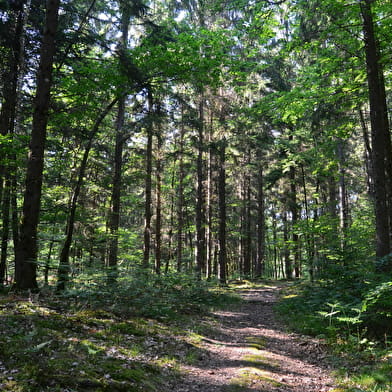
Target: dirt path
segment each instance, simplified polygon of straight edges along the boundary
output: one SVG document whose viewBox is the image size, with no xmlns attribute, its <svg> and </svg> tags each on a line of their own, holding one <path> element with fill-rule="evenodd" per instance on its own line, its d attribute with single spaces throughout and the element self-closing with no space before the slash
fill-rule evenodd
<svg viewBox="0 0 392 392">
<path fill-rule="evenodd" d="M 206 392 L 249 392 L 253 391 L 266 392 L 321 392 L 333 390 L 333 383 L 328 374 L 328 370 L 323 361 L 324 357 L 323 350 L 317 340 L 287 333 L 274 317 L 273 310 L 273 305 L 276 301 L 279 288 L 275 285 L 256 289 L 244 290 L 240 292 L 245 300 L 235 312 L 219 311 L 213 313 L 211 333 L 200 343 L 204 354 L 192 365 L 185 366 L 186 377 L 173 388 L 173 392 L 187 392 L 191 391 Z"/>
</svg>

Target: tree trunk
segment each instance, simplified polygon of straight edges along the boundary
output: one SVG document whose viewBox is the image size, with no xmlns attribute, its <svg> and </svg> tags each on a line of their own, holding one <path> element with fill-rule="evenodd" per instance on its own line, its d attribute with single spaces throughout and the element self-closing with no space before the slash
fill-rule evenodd
<svg viewBox="0 0 392 392">
<path fill-rule="evenodd" d="M 115 149 L 111 199 L 111 207 L 109 219 L 109 238 L 108 261 L 108 282 L 112 283 L 116 281 L 118 273 L 117 269 L 118 259 L 118 233 L 120 221 L 121 187 L 123 160 L 123 149 L 125 141 L 124 129 L 125 111 L 126 96 L 119 97 L 116 125 Z M 126 51 L 128 43 L 128 36 L 130 20 L 130 12 L 128 7 L 123 5 L 120 0 L 121 24 L 120 28 L 121 32 L 121 40 L 119 44 L 119 51 Z"/>
<path fill-rule="evenodd" d="M 37 80 L 37 89 L 35 99 L 29 157 L 27 164 L 26 183 L 23 206 L 23 213 L 20 234 L 20 239 L 15 256 L 15 284 L 18 289 L 38 289 L 36 277 L 38 248 L 37 237 L 37 230 L 39 219 L 42 185 L 42 181 L 44 158 L 44 151 L 46 139 L 46 130 L 48 118 L 48 112 L 50 100 L 50 93 L 52 81 L 53 62 L 56 49 L 55 35 L 57 31 L 58 21 L 58 13 L 60 4 L 60 0 L 48 0 L 46 14 L 45 27 L 41 49 L 40 62 Z"/>
<path fill-rule="evenodd" d="M 65 233 L 65 240 L 61 251 L 57 276 L 57 285 L 56 289 L 60 291 L 64 290 L 69 278 L 70 263 L 69 262 L 70 250 L 73 238 L 76 211 L 79 195 L 84 181 L 85 171 L 86 171 L 88 158 L 92 145 L 95 136 L 98 131 L 100 125 L 106 116 L 116 103 L 118 99 L 116 98 L 104 109 L 98 117 L 92 129 L 80 164 L 77 182 L 70 201 L 69 212 Z"/>
<path fill-rule="evenodd" d="M 244 193 L 243 198 L 244 208 L 243 206 L 244 214 L 243 237 L 243 271 L 245 278 L 251 278 L 251 212 L 251 205 L 250 207 L 251 201 L 250 176 L 247 172 L 244 179 Z M 247 163 L 249 166 L 249 158 Z"/>
<path fill-rule="evenodd" d="M 143 267 L 146 268 L 149 266 L 150 255 L 151 241 L 151 230 L 152 208 L 152 163 L 153 131 L 152 117 L 153 105 L 153 99 L 152 94 L 149 90 L 148 95 L 148 101 L 151 120 L 147 130 L 146 160 L 146 166 L 145 189 L 145 212 L 144 235 L 143 264 Z"/>
<path fill-rule="evenodd" d="M 290 201 L 289 199 L 291 213 L 292 217 L 292 237 L 293 245 L 294 267 L 294 272 L 295 278 L 300 278 L 300 271 L 299 248 L 299 237 L 295 230 L 297 230 L 296 226 L 298 219 L 297 191 L 296 190 L 296 171 L 294 167 L 295 166 L 291 166 L 289 171 L 290 187 Z"/>
<path fill-rule="evenodd" d="M 374 197 L 374 190 L 373 177 L 374 179 L 373 172 L 373 168 L 372 153 L 369 135 L 368 128 L 363 111 L 360 108 L 359 112 L 359 116 L 361 125 L 364 144 L 364 159 L 367 177 L 368 194 L 372 200 Z"/>
<path fill-rule="evenodd" d="M 118 107 L 116 125 L 116 130 L 113 177 L 112 182 L 111 205 L 109 220 L 109 238 L 108 261 L 108 279 L 109 283 L 116 281 L 118 272 L 117 270 L 118 256 L 118 232 L 120 220 L 121 187 L 123 159 L 124 133 L 125 101 L 126 97 L 122 97 L 118 103 Z"/>
<path fill-rule="evenodd" d="M 340 242 L 341 250 L 344 251 L 346 242 L 346 234 L 348 227 L 348 207 L 346 186 L 345 171 L 345 158 L 344 143 L 342 140 L 338 140 L 337 148 L 337 152 L 339 164 L 339 206 L 340 238 Z"/>
<path fill-rule="evenodd" d="M 265 266 L 265 226 L 265 212 L 264 189 L 264 178 L 263 169 L 260 164 L 258 175 L 258 192 L 257 196 L 258 210 L 257 240 L 257 256 L 255 272 L 255 277 L 259 278 L 263 275 Z"/>
<path fill-rule="evenodd" d="M 363 28 L 365 48 L 367 72 L 367 77 L 369 93 L 370 115 L 372 142 L 373 166 L 374 191 L 376 228 L 376 256 L 380 258 L 390 253 L 390 229 L 388 205 L 387 201 L 386 170 L 390 163 L 391 157 L 386 155 L 390 150 L 391 141 L 389 131 L 387 112 L 387 106 L 385 100 L 385 88 L 380 59 L 374 28 L 371 6 L 372 0 L 362 0 L 360 4 L 363 21 Z M 390 271 L 392 266 L 388 265 L 385 272 Z"/>
<path fill-rule="evenodd" d="M 206 276 L 207 280 L 211 279 L 213 271 L 212 270 L 213 244 L 213 205 L 212 207 L 213 199 L 212 179 L 213 173 L 213 150 L 211 146 L 212 136 L 212 116 L 210 116 L 210 123 L 208 129 L 208 138 L 207 142 L 208 146 L 207 169 L 207 177 L 206 194 L 207 198 L 206 203 Z"/>
<path fill-rule="evenodd" d="M 11 141 L 14 136 L 15 128 L 15 122 L 18 100 L 18 83 L 21 72 L 21 68 L 24 49 L 22 39 L 25 20 L 23 9 L 16 11 L 15 19 L 11 20 L 12 37 L 6 58 L 5 71 L 2 95 L 4 100 L 1 102 L 0 121 L 0 135 L 5 136 L 9 136 Z M 0 284 L 3 284 L 6 277 L 8 253 L 8 245 L 10 230 L 10 216 L 13 206 L 11 202 L 12 197 L 14 197 L 12 184 L 16 175 L 16 159 L 15 152 L 4 150 L 0 147 L 0 154 L 6 157 L 4 165 L 0 160 L 0 199 L 2 224 L 1 243 L 0 270 Z M 16 244 L 18 239 L 15 237 Z"/>
<path fill-rule="evenodd" d="M 219 165 L 219 183 L 218 187 L 219 209 L 219 280 L 221 284 L 226 284 L 227 276 L 227 260 L 226 237 L 226 171 L 225 167 L 226 163 L 225 151 L 226 147 L 226 140 L 222 140 L 219 153 L 220 160 Z"/>
<path fill-rule="evenodd" d="M 10 179 L 7 177 L 3 191 L 2 209 L 2 217 L 3 223 L 2 227 L 1 244 L 0 269 L 0 287 L 4 284 L 6 278 L 7 264 L 6 266 L 7 258 L 8 244 L 10 229 L 10 210 L 11 188 Z"/>
<path fill-rule="evenodd" d="M 293 269 L 290 257 L 289 244 L 288 226 L 287 211 L 284 211 L 283 216 L 283 235 L 284 245 L 283 254 L 284 252 L 285 275 L 286 279 L 292 279 L 293 275 Z"/>
<path fill-rule="evenodd" d="M 178 186 L 177 216 L 177 248 L 176 253 L 177 267 L 177 271 L 180 272 L 182 268 L 183 242 L 184 213 L 183 209 L 184 205 L 184 175 L 185 177 L 184 168 L 183 156 L 184 150 L 184 139 L 185 131 L 184 118 L 183 107 L 181 107 L 181 125 L 180 134 L 179 149 L 179 153 Z"/>
<path fill-rule="evenodd" d="M 202 97 L 199 104 L 198 146 L 197 167 L 197 192 L 196 215 L 196 274 L 199 279 L 201 279 L 201 275 L 205 265 L 206 252 L 206 248 L 205 244 L 206 240 L 205 235 L 206 232 L 205 227 L 205 205 L 204 182 L 204 165 L 203 161 L 204 141 L 204 97 Z"/>
<path fill-rule="evenodd" d="M 155 230 L 156 234 L 155 249 L 155 270 L 156 274 L 160 275 L 161 271 L 162 241 L 162 156 L 161 158 L 162 150 L 162 135 L 160 134 L 161 130 L 159 130 L 157 137 L 157 148 L 156 171 L 156 211 Z"/>
</svg>

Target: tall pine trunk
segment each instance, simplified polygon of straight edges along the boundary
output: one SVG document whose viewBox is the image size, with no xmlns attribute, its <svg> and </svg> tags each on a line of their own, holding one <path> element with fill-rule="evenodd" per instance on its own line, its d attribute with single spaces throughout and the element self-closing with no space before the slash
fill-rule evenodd
<svg viewBox="0 0 392 392">
<path fill-rule="evenodd" d="M 151 231 L 152 209 L 152 166 L 153 144 L 153 123 L 152 119 L 153 103 L 153 98 L 150 90 L 148 93 L 148 102 L 150 114 L 150 122 L 147 128 L 146 160 L 145 194 L 144 233 L 143 263 L 142 266 L 146 269 L 149 265 L 151 246 Z"/>
<path fill-rule="evenodd" d="M 204 170 L 204 117 L 204 98 L 202 95 L 199 105 L 199 115 L 198 138 L 197 172 L 197 191 L 196 214 L 196 274 L 199 279 L 201 279 L 202 272 L 205 266 L 206 252 L 205 207 Z"/>
<path fill-rule="evenodd" d="M 42 182 L 44 159 L 44 152 L 46 140 L 46 132 L 50 99 L 50 93 L 52 82 L 53 62 L 56 49 L 55 35 L 57 31 L 60 0 L 48 0 L 47 5 L 44 34 L 41 48 L 40 61 L 37 79 L 37 88 L 34 106 L 33 119 L 29 156 L 27 164 L 26 183 L 24 196 L 22 222 L 20 232 L 20 238 L 15 256 L 15 284 L 18 289 L 38 289 L 36 277 L 38 249 L 37 229 L 39 220 L 42 186 Z"/>
<path fill-rule="evenodd" d="M 184 221 L 184 179 L 185 175 L 184 170 L 184 141 L 185 129 L 184 118 L 183 105 L 181 108 L 181 126 L 180 130 L 179 151 L 178 188 L 177 215 L 177 248 L 176 253 L 177 271 L 180 272 L 182 268 L 183 247 L 184 233 L 183 235 Z"/>
<path fill-rule="evenodd" d="M 257 236 L 257 255 L 255 273 L 255 277 L 259 278 L 263 275 L 265 267 L 265 212 L 264 189 L 264 178 L 263 169 L 260 163 L 258 174 L 258 186 L 257 203 L 258 213 Z"/>
<path fill-rule="evenodd" d="M 226 147 L 226 141 L 222 140 L 219 152 L 219 156 L 220 160 L 219 165 L 219 179 L 218 188 L 219 210 L 219 276 L 219 282 L 222 284 L 226 284 L 227 276 L 227 258 L 226 235 L 226 167 L 225 169 L 226 161 L 226 155 L 225 151 Z"/>
<path fill-rule="evenodd" d="M 125 107 L 126 101 L 125 94 L 119 98 L 115 130 L 116 130 L 113 175 L 112 181 L 111 200 L 111 205 L 108 225 L 109 234 L 108 265 L 108 279 L 109 283 L 115 281 L 118 273 L 117 269 L 118 259 L 118 233 L 120 222 L 121 187 L 123 164 L 123 148 L 126 139 L 124 133 Z M 119 52 L 125 52 L 128 45 L 128 36 L 130 21 L 130 9 L 120 1 L 121 23 L 120 29 L 121 31 L 121 38 L 119 44 Z"/>
<path fill-rule="evenodd" d="M 23 39 L 23 28 L 26 21 L 27 9 L 25 14 L 22 6 L 21 9 L 15 12 L 15 18 L 11 18 L 10 27 L 12 32 L 5 62 L 5 73 L 3 77 L 3 86 L 0 116 L 0 135 L 4 136 L 8 136 L 10 141 L 14 138 L 17 107 L 18 103 L 18 86 L 22 71 L 24 46 Z M 8 257 L 8 246 L 10 231 L 10 215 L 17 211 L 12 210 L 13 205 L 11 201 L 13 197 L 16 197 L 12 185 L 16 176 L 16 155 L 14 151 L 3 150 L 0 145 L 0 154 L 5 157 L 4 162 L 0 162 L 0 197 L 2 228 L 1 236 L 0 277 L 0 285 L 5 280 L 7 268 L 6 264 Z M 13 238 L 16 243 L 19 238 Z M 17 235 L 17 232 L 12 233 Z"/>
<path fill-rule="evenodd" d="M 155 248 L 155 271 L 158 276 L 161 272 L 162 256 L 162 156 L 161 158 L 162 151 L 162 136 L 159 131 L 157 137 L 156 174 L 156 210 L 155 231 L 156 235 Z"/>
<path fill-rule="evenodd" d="M 300 271 L 299 248 L 299 237 L 296 231 L 296 225 L 298 221 L 298 206 L 297 201 L 296 178 L 296 171 L 294 166 L 291 166 L 289 170 L 290 188 L 290 200 L 289 200 L 292 219 L 292 229 L 291 227 L 292 233 L 293 250 L 294 262 L 294 274 L 295 278 L 300 278 Z M 292 276 L 287 276 L 288 279 L 292 278 Z"/>
<path fill-rule="evenodd" d="M 124 130 L 123 132 L 124 125 L 125 109 L 125 97 L 122 97 L 118 103 L 118 107 L 116 125 L 116 129 L 115 146 L 113 176 L 112 181 L 111 204 L 108 227 L 109 231 L 108 267 L 109 268 L 108 275 L 108 280 L 111 282 L 116 280 L 118 272 L 117 270 L 118 256 L 118 234 L 120 219 L 121 189 L 122 170 L 123 162 Z"/>
<path fill-rule="evenodd" d="M 366 60 L 367 76 L 369 95 L 370 115 L 372 142 L 373 166 L 374 194 L 376 226 L 376 256 L 380 258 L 390 253 L 390 234 L 389 209 L 387 198 L 388 190 L 386 184 L 387 177 L 386 174 L 387 169 L 391 166 L 390 161 L 391 141 L 389 130 L 387 111 L 387 107 L 385 99 L 385 88 L 383 74 L 375 31 L 371 7 L 372 0 L 362 0 L 360 4 L 363 22 L 363 28 Z M 386 270 L 390 271 L 391 265 L 385 266 Z"/>
</svg>

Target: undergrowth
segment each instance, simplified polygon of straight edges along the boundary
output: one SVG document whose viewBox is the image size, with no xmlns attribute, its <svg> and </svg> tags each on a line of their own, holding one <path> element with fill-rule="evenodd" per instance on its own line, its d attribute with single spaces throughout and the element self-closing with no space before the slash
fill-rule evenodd
<svg viewBox="0 0 392 392">
<path fill-rule="evenodd" d="M 153 277 L 141 273 L 131 278 L 118 279 L 117 284 L 108 285 L 97 280 L 77 284 L 60 295 L 56 295 L 54 289 L 46 288 L 39 294 L 26 297 L 11 292 L 0 294 L 0 390 L 6 392 L 60 392 L 89 391 L 104 392 L 108 391 L 149 392 L 171 390 L 171 385 L 180 375 L 180 364 L 199 360 L 204 354 L 195 336 L 203 331 L 198 317 L 214 307 L 238 301 L 237 297 L 228 290 L 181 275 Z"/>
<path fill-rule="evenodd" d="M 341 387 L 335 391 L 346 392 L 392 392 L 392 283 L 383 281 L 377 276 L 366 280 L 361 276 L 353 274 L 332 281 L 304 282 L 297 282 L 289 285 L 286 289 L 277 308 L 278 313 L 290 328 L 298 332 L 314 336 L 324 340 L 330 349 L 330 358 L 338 370 L 336 375 Z"/>
</svg>

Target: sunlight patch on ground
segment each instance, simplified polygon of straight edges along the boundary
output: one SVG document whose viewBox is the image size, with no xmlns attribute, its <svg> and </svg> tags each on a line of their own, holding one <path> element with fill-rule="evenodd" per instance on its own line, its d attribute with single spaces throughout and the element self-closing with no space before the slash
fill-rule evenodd
<svg viewBox="0 0 392 392">
<path fill-rule="evenodd" d="M 274 378 L 276 376 L 272 373 L 264 370 L 262 370 L 252 367 L 248 367 L 240 370 L 238 375 L 229 382 L 233 385 L 239 386 L 244 388 L 249 387 L 262 385 L 266 383 L 275 387 L 281 387 L 285 385 Z"/>
</svg>

